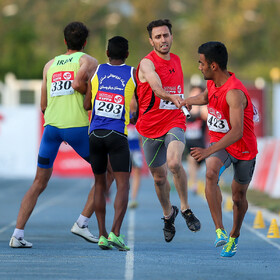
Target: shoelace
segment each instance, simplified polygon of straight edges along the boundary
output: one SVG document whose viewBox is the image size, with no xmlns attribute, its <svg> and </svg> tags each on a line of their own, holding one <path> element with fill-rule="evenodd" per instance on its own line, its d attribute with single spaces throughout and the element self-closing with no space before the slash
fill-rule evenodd
<svg viewBox="0 0 280 280">
<path fill-rule="evenodd" d="M 227 237 L 225 233 L 220 229 L 217 229 L 216 231 L 218 238 L 221 238 L 222 235 L 226 240 Z"/>
<path fill-rule="evenodd" d="M 228 243 L 225 245 L 226 249 L 225 251 L 228 252 L 231 250 L 234 251 L 232 250 L 236 249 L 236 247 L 235 238 L 230 238 Z"/>
</svg>

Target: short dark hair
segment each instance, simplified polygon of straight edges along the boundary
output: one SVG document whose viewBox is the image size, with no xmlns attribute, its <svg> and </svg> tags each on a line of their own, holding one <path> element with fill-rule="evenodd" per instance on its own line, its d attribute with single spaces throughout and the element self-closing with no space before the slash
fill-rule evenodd
<svg viewBox="0 0 280 280">
<path fill-rule="evenodd" d="M 228 57 L 228 53 L 226 48 L 224 44 L 220 42 L 215 41 L 211 41 L 201 45 L 198 49 L 198 53 L 200 54 L 204 54 L 206 60 L 210 65 L 212 62 L 216 62 L 222 70 L 226 70 L 227 68 Z"/>
<path fill-rule="evenodd" d="M 147 28 L 148 34 L 149 32 L 149 37 L 152 38 L 152 30 L 154 27 L 167 26 L 170 32 L 171 35 L 172 33 L 172 25 L 169 19 L 160 19 L 153 21 L 148 24 Z"/>
<path fill-rule="evenodd" d="M 83 47 L 85 43 L 89 33 L 89 31 L 85 25 L 83 23 L 79 22 L 71 22 L 65 27 L 64 32 L 64 37 L 67 44 L 67 48 L 73 50 L 81 50 Z"/>
<path fill-rule="evenodd" d="M 119 36 L 115 36 L 108 40 L 108 45 L 107 49 L 108 53 L 108 57 L 112 59 L 120 59 L 124 60 L 127 58 L 128 54 L 128 40 L 123 37 Z"/>
</svg>

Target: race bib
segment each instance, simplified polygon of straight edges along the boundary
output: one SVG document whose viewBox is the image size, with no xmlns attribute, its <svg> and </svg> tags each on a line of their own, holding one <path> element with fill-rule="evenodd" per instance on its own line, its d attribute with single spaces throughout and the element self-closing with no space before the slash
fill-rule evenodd
<svg viewBox="0 0 280 280">
<path fill-rule="evenodd" d="M 50 93 L 51 97 L 67 95 L 70 95 L 74 93 L 74 89 L 72 87 L 72 83 L 74 80 L 74 71 L 63 71 L 59 72 L 55 72 L 52 76 L 51 88 Z"/>
<path fill-rule="evenodd" d="M 117 94 L 106 92 L 98 91 L 95 100 L 95 114 L 99 116 L 116 119 L 121 119 L 124 106 L 124 96 Z"/>
<path fill-rule="evenodd" d="M 223 117 L 221 113 L 212 108 L 209 108 L 208 113 L 208 115 L 207 124 L 210 131 L 218 132 L 223 133 L 227 133 L 229 130 L 229 126 L 227 120 Z"/>
<path fill-rule="evenodd" d="M 162 100 L 161 98 L 160 102 L 159 109 L 163 109 L 172 110 L 178 109 L 174 103 L 170 101 Z M 183 99 L 184 99 L 184 95 L 183 94 L 179 94 L 179 96 Z"/>
<path fill-rule="evenodd" d="M 253 104 L 252 103 L 253 107 L 253 121 L 255 122 L 259 122 L 260 120 L 260 118 L 257 107 Z"/>
</svg>

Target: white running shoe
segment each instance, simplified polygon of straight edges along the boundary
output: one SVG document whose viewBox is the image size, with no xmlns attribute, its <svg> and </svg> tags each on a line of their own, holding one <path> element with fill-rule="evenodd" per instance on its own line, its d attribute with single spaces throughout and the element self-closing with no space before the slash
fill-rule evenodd
<svg viewBox="0 0 280 280">
<path fill-rule="evenodd" d="M 72 233 L 77 235 L 85 239 L 86 241 L 94 243 L 98 243 L 99 239 L 99 238 L 91 234 L 91 233 L 88 228 L 89 227 L 79 227 L 76 221 L 71 229 L 71 231 Z"/>
<path fill-rule="evenodd" d="M 21 239 L 17 239 L 16 237 L 12 236 L 9 243 L 9 246 L 13 248 L 30 248 L 32 247 L 32 243 L 25 241 L 27 240 Z"/>
</svg>

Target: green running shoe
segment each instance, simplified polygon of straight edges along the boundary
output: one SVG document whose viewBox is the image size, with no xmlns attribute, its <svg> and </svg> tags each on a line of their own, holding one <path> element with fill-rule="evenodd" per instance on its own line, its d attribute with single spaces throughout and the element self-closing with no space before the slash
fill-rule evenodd
<svg viewBox="0 0 280 280">
<path fill-rule="evenodd" d="M 120 251 L 128 251 L 131 249 L 127 246 L 126 246 L 123 239 L 124 237 L 125 236 L 121 235 L 118 237 L 112 232 L 111 231 L 108 237 L 108 241 L 110 245 L 112 245 Z"/>
<path fill-rule="evenodd" d="M 225 229 L 218 228 L 216 231 L 216 239 L 214 243 L 215 247 L 218 247 L 226 244 L 227 243 L 227 239 L 228 239 L 227 233 Z"/>
<path fill-rule="evenodd" d="M 102 236 L 99 238 L 98 245 L 102 250 L 109 250 L 113 249 L 113 246 L 109 244 L 108 240 L 103 236 Z"/>
<path fill-rule="evenodd" d="M 238 238 L 237 236 L 237 238 L 231 237 L 229 237 L 229 239 L 225 246 L 224 246 L 222 251 L 220 255 L 223 257 L 233 257 L 235 254 L 237 250 Z"/>
</svg>

